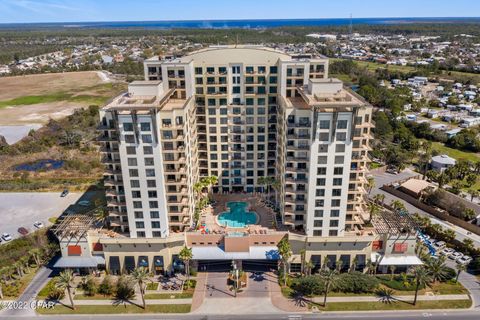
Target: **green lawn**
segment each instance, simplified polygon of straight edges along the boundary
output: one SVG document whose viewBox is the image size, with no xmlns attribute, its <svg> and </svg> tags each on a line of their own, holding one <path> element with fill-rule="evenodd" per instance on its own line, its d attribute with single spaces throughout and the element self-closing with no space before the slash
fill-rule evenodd
<svg viewBox="0 0 480 320">
<path fill-rule="evenodd" d="M 145 295 L 145 299 L 183 299 L 192 298 L 193 296 L 193 292 L 185 292 L 178 294 L 158 293 L 147 294 Z"/>
<path fill-rule="evenodd" d="M 155 282 L 150 282 L 149 284 L 148 282 L 146 289 L 149 290 L 157 290 L 158 288 L 159 283 Z"/>
<path fill-rule="evenodd" d="M 414 307 L 410 302 L 405 302 L 397 301 L 388 303 L 386 302 L 333 302 L 329 303 L 327 298 L 327 307 L 325 308 L 317 304 L 309 304 L 310 308 L 314 306 L 323 311 L 358 311 L 381 310 L 411 310 L 434 309 L 462 309 L 469 308 L 473 302 L 469 299 L 461 300 L 426 301 L 418 301 Z"/>
<path fill-rule="evenodd" d="M 88 296 L 81 294 L 76 294 L 74 298 L 74 300 L 110 300 L 115 299 L 111 296 L 106 296 L 97 294 L 93 296 Z"/>
<path fill-rule="evenodd" d="M 463 151 L 446 146 L 442 143 L 438 142 L 432 142 L 432 148 L 437 151 L 441 154 L 445 154 L 458 160 L 468 160 L 474 162 L 480 160 L 480 154 L 472 152 L 469 152 Z"/>
<path fill-rule="evenodd" d="M 133 305 L 121 305 L 117 306 L 105 305 L 86 305 L 76 306 L 75 310 L 63 305 L 58 305 L 51 309 L 36 309 L 37 313 L 45 315 L 60 314 L 120 314 L 127 313 L 125 314 L 146 313 L 189 313 L 192 305 L 186 304 L 180 304 L 178 305 L 147 305 L 146 309 Z"/>
</svg>

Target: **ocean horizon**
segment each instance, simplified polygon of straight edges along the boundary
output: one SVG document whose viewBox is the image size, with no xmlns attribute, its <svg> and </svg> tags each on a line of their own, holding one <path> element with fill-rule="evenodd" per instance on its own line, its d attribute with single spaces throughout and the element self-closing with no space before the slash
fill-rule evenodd
<svg viewBox="0 0 480 320">
<path fill-rule="evenodd" d="M 0 24 L 0 29 L 18 29 L 41 28 L 96 28 L 119 29 L 129 28 L 152 29 L 175 29 L 180 28 L 185 29 L 224 29 L 233 28 L 256 29 L 264 29 L 266 28 L 303 26 L 307 27 L 324 26 L 338 26 L 351 24 L 356 25 L 368 24 L 373 25 L 416 24 L 419 23 L 480 23 L 480 17 L 427 17 L 423 18 L 419 17 L 411 18 L 406 17 L 404 18 L 337 18 L 313 19 L 256 19 L 234 20 L 175 20 L 169 21 L 165 20 L 161 21 L 115 21 L 93 22 L 71 22 L 39 23 L 4 23 Z"/>
</svg>

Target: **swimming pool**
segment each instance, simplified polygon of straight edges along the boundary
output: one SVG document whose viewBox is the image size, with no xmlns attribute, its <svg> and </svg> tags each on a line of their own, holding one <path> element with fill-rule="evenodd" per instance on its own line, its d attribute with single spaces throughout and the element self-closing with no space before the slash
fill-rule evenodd
<svg viewBox="0 0 480 320">
<path fill-rule="evenodd" d="M 238 228 L 242 228 L 248 225 L 257 223 L 258 217 L 256 213 L 247 211 L 248 203 L 246 202 L 228 202 L 227 205 L 230 211 L 223 212 L 218 216 L 217 221 L 221 226 L 227 227 Z"/>
</svg>

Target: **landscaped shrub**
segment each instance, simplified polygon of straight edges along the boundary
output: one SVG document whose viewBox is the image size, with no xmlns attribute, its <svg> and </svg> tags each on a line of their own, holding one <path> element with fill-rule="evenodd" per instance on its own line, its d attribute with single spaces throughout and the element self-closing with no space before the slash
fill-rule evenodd
<svg viewBox="0 0 480 320">
<path fill-rule="evenodd" d="M 39 291 L 38 295 L 39 297 L 54 300 L 59 300 L 63 298 L 65 294 L 64 290 L 60 289 L 56 287 L 56 280 L 57 279 L 53 278 Z"/>
<path fill-rule="evenodd" d="M 134 285 L 133 281 L 129 278 L 125 276 L 121 276 L 118 280 L 117 284 L 116 293 L 116 298 L 120 300 L 129 300 L 135 297 Z"/>
<path fill-rule="evenodd" d="M 20 287 L 18 283 L 16 282 L 12 283 L 10 283 L 6 285 L 2 285 L 3 295 L 6 297 L 15 297 L 19 295 L 20 291 Z"/>
<path fill-rule="evenodd" d="M 455 269 L 448 267 L 444 268 L 446 269 L 444 281 L 447 281 L 455 279 L 457 273 Z"/>
<path fill-rule="evenodd" d="M 333 290 L 335 291 L 349 293 L 365 293 L 374 292 L 377 287 L 379 286 L 380 282 L 376 277 L 366 274 L 359 272 L 353 272 L 351 273 L 344 273 L 339 275 L 339 278 Z"/>
<path fill-rule="evenodd" d="M 184 282 L 183 289 L 186 290 L 190 288 L 195 288 L 196 284 L 196 280 L 194 280 L 190 279 L 190 280 Z"/>
<path fill-rule="evenodd" d="M 325 287 L 323 282 L 320 277 L 311 275 L 312 276 L 308 276 L 299 278 L 292 281 L 292 288 L 298 292 L 304 295 L 308 296 L 319 295 L 323 293 Z"/>
<path fill-rule="evenodd" d="M 402 279 L 402 276 L 395 276 L 392 280 L 390 276 L 384 275 L 377 276 L 377 277 L 381 283 L 382 284 L 392 289 L 400 291 L 409 291 L 414 290 L 415 285 L 414 284 L 414 280 L 412 276 L 408 276 L 407 279 Z M 426 287 L 424 286 L 420 286 L 419 289 L 423 289 Z"/>
<path fill-rule="evenodd" d="M 110 276 L 106 276 L 101 283 L 98 288 L 98 293 L 103 295 L 105 296 L 113 294 L 114 289 L 111 278 Z"/>
<path fill-rule="evenodd" d="M 82 278 L 82 282 L 81 287 L 84 293 L 84 295 L 89 296 L 94 296 L 97 291 L 97 284 L 94 278 L 90 276 L 89 276 Z"/>
</svg>

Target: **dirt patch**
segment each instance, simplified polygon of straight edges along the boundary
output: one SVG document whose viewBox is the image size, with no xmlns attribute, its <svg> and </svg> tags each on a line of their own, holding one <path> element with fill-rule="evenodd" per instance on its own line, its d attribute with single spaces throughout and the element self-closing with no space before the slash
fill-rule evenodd
<svg viewBox="0 0 480 320">
<path fill-rule="evenodd" d="M 75 109 L 88 106 L 88 104 L 67 102 L 66 101 L 40 104 L 11 107 L 0 109 L 0 125 L 11 125 L 30 124 L 34 123 L 43 124 L 47 123 L 50 118 L 57 120 L 69 115 L 72 114 Z"/>
<path fill-rule="evenodd" d="M 101 78 L 96 71 L 86 71 L 84 72 L 71 72 L 46 74 L 30 75 L 10 77 L 0 77 L 0 101 L 13 99 L 24 96 L 37 95 L 42 95 L 54 92 L 63 91 L 67 91 L 81 87 L 89 87 L 106 82 Z"/>
</svg>

